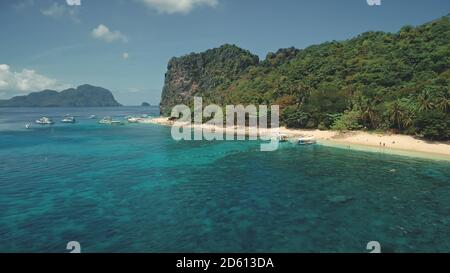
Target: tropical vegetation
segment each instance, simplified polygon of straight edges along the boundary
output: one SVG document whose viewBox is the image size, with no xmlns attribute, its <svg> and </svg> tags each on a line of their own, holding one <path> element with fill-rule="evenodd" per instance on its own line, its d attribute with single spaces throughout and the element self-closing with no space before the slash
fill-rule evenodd
<svg viewBox="0 0 450 273">
<path fill-rule="evenodd" d="M 433 140 L 445 140 L 450 138 L 450 15 L 442 18 L 417 27 L 405 26 L 398 33 L 368 32 L 346 41 L 334 41 L 312 46 L 302 50 L 292 48 L 282 49 L 275 53 L 269 53 L 264 61 L 258 61 L 247 52 L 229 44 L 216 51 L 208 51 L 209 57 L 215 65 L 206 64 L 208 60 L 198 55 L 191 67 L 202 67 L 200 85 L 196 83 L 195 74 L 192 81 L 197 89 L 189 89 L 188 96 L 201 95 L 206 101 L 221 105 L 232 104 L 280 104 L 282 123 L 291 128 L 313 128 L 342 130 L 380 130 L 421 136 Z M 171 82 L 166 79 L 166 89 L 171 89 Z M 205 88 L 204 83 L 211 83 Z"/>
</svg>

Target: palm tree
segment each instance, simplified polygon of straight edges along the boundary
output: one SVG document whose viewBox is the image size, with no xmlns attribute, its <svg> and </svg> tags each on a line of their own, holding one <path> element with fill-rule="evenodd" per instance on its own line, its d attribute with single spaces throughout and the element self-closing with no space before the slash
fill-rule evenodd
<svg viewBox="0 0 450 273">
<path fill-rule="evenodd" d="M 413 120 L 413 116 L 409 111 L 403 118 L 402 122 L 403 126 L 403 128 L 407 128 L 411 126 L 413 124 L 414 118 Z"/>
<path fill-rule="evenodd" d="M 428 91 L 424 91 L 420 94 L 419 94 L 417 98 L 419 103 L 419 110 L 422 111 L 426 111 L 430 110 L 434 108 L 434 105 L 430 94 Z"/>
<path fill-rule="evenodd" d="M 445 113 L 450 109 L 450 98 L 448 94 L 449 93 L 440 93 L 436 98 L 435 104 L 437 108 Z"/>
<path fill-rule="evenodd" d="M 368 120 L 372 128 L 375 128 L 375 116 L 376 114 L 375 109 L 375 105 L 371 99 L 365 98 L 363 103 L 362 106 L 362 119 L 364 120 Z"/>
<path fill-rule="evenodd" d="M 398 129 L 401 130 L 401 127 L 403 123 L 404 111 L 400 104 L 399 105 L 398 101 L 396 101 L 390 105 L 389 113 L 389 117 L 391 121 L 392 121 L 394 125 L 397 125 Z"/>
<path fill-rule="evenodd" d="M 417 101 L 411 96 L 412 97 L 400 99 L 399 102 L 403 110 L 402 124 L 404 129 L 408 128 L 413 125 L 415 118 L 416 120 L 416 115 L 419 111 L 419 107 Z"/>
</svg>

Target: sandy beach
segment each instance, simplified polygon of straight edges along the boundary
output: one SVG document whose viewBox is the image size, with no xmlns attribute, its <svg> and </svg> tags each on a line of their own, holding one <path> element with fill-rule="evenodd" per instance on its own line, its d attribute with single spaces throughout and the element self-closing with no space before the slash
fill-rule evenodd
<svg viewBox="0 0 450 273">
<path fill-rule="evenodd" d="M 358 131 L 354 131 L 346 133 L 341 133 L 337 131 L 317 130 L 289 129 L 280 126 L 279 133 L 284 134 L 291 138 L 302 137 L 313 137 L 321 144 L 341 148 L 381 152 L 410 156 L 414 156 L 447 160 L 450 160 L 450 142 L 428 141 L 411 136 L 395 134 L 383 134 L 372 132 Z M 155 118 L 141 119 L 139 123 L 156 124 L 170 126 L 175 123 L 164 117 Z M 221 132 L 224 129 L 222 128 L 204 124 L 199 127 Z M 237 134 L 249 134 L 249 128 L 236 128 Z M 267 133 L 271 133 L 269 129 Z"/>
</svg>

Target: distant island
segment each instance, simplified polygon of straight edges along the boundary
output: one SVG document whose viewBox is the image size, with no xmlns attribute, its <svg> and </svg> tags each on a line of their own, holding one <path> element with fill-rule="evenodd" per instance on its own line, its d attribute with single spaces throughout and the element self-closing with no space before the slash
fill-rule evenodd
<svg viewBox="0 0 450 273">
<path fill-rule="evenodd" d="M 105 107 L 122 106 L 115 99 L 112 93 L 107 89 L 86 84 L 76 87 L 78 88 L 72 88 L 59 92 L 52 90 L 46 90 L 38 92 L 34 92 L 24 96 L 17 96 L 7 100 L 0 100 L 0 107 Z"/>
<path fill-rule="evenodd" d="M 299 128 L 342 131 L 361 130 L 391 132 L 418 136 L 434 140 L 450 140 L 450 64 L 449 60 L 450 48 L 450 17 L 448 15 L 418 27 L 404 26 L 398 33 L 367 32 L 345 41 L 332 41 L 302 49 L 290 48 L 281 49 L 274 53 L 269 53 L 261 62 L 258 57 L 247 50 L 228 44 L 200 53 L 194 53 L 180 57 L 172 58 L 169 62 L 162 94 L 160 109 L 162 115 L 166 116 L 170 115 L 172 107 L 178 104 L 193 106 L 193 96 L 201 96 L 205 104 L 214 103 L 222 106 L 230 104 L 280 105 L 280 122 L 289 128 Z"/>
<path fill-rule="evenodd" d="M 141 105 L 141 107 L 149 107 L 152 105 L 147 102 L 143 102 Z"/>
</svg>

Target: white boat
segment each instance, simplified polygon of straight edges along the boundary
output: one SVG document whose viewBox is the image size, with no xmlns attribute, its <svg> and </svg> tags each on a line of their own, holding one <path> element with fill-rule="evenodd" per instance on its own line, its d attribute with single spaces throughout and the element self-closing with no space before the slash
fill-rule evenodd
<svg viewBox="0 0 450 273">
<path fill-rule="evenodd" d="M 75 123 L 76 121 L 74 117 L 69 115 L 67 115 L 60 121 L 63 123 Z"/>
<path fill-rule="evenodd" d="M 99 124 L 116 125 L 124 125 L 124 123 L 122 121 L 118 120 L 114 120 L 110 117 L 108 116 L 106 117 L 105 117 L 99 121 Z"/>
<path fill-rule="evenodd" d="M 54 124 L 54 123 L 51 119 L 46 117 L 43 117 L 35 121 L 37 124 L 46 125 Z"/>
<path fill-rule="evenodd" d="M 289 140 L 289 136 L 284 134 L 280 134 L 277 136 L 277 140 L 280 142 L 287 142 Z"/>
<path fill-rule="evenodd" d="M 138 123 L 140 120 L 140 118 L 132 117 L 128 117 L 127 120 L 129 123 Z"/>
<path fill-rule="evenodd" d="M 288 142 L 289 140 L 289 136 L 284 134 L 279 134 L 277 135 L 272 137 L 271 140 L 273 141 L 284 142 Z"/>
<path fill-rule="evenodd" d="M 106 117 L 105 117 L 98 122 L 100 124 L 111 124 L 112 122 L 112 118 L 108 116 Z"/>
<path fill-rule="evenodd" d="M 315 144 L 316 142 L 315 138 L 313 137 L 302 137 L 298 139 L 298 144 L 301 145 L 308 145 Z"/>
<path fill-rule="evenodd" d="M 25 125 L 26 129 L 30 129 L 31 128 L 31 124 L 29 123 Z"/>
<path fill-rule="evenodd" d="M 90 115 L 89 119 L 96 119 L 96 115 Z"/>
</svg>

